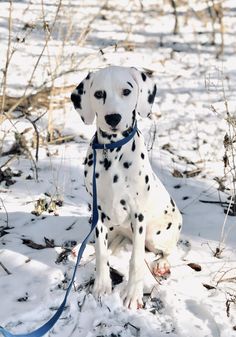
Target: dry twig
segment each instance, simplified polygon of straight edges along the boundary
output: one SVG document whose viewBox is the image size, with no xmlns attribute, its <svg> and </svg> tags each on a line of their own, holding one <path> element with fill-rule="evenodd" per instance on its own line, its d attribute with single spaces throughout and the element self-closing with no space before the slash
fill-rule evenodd
<svg viewBox="0 0 236 337">
<path fill-rule="evenodd" d="M 0 260 L 0 265 L 3 269 L 8 275 L 11 275 L 11 273 L 4 265 Z"/>
</svg>

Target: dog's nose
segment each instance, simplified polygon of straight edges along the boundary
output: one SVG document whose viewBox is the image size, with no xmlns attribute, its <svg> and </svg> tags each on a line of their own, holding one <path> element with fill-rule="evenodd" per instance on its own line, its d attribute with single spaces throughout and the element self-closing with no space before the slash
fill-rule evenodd
<svg viewBox="0 0 236 337">
<path fill-rule="evenodd" d="M 119 114 L 114 113 L 116 114 L 110 114 L 105 116 L 105 120 L 107 124 L 113 127 L 117 126 L 121 119 L 121 115 Z"/>
</svg>

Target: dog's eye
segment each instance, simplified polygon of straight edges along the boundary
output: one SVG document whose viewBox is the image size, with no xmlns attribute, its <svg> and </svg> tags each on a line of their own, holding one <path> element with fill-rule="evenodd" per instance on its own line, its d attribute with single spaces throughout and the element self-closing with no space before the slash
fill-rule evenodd
<svg viewBox="0 0 236 337">
<path fill-rule="evenodd" d="M 103 91 L 99 90 L 100 91 L 96 91 L 94 94 L 94 96 L 98 99 L 104 98 L 103 97 Z"/>
<path fill-rule="evenodd" d="M 128 96 L 131 92 L 131 90 L 127 89 L 123 89 L 122 95 L 123 93 L 124 96 Z"/>
</svg>

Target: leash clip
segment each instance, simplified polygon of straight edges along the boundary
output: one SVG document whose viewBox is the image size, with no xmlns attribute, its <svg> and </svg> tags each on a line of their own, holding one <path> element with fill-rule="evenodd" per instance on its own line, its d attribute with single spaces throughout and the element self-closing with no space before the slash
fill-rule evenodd
<svg viewBox="0 0 236 337">
<path fill-rule="evenodd" d="M 104 144 L 103 153 L 104 159 L 107 159 L 108 155 L 107 156 L 108 150 L 106 147 L 106 144 Z"/>
</svg>

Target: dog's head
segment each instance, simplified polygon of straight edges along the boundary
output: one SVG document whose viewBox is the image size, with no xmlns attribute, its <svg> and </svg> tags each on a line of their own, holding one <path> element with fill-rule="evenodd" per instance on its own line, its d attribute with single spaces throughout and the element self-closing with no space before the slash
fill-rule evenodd
<svg viewBox="0 0 236 337">
<path fill-rule="evenodd" d="M 156 94 L 156 87 L 145 73 L 141 72 L 134 68 L 130 68 L 114 66 L 111 66 L 93 73 L 89 73 L 85 79 L 78 85 L 71 95 L 71 99 L 75 108 L 79 113 L 85 124 L 92 124 L 96 114 L 97 122 L 97 126 L 102 130 L 109 133 L 121 132 L 133 126 L 137 112 L 141 117 L 146 117 L 150 114 L 152 105 Z"/>
</svg>

